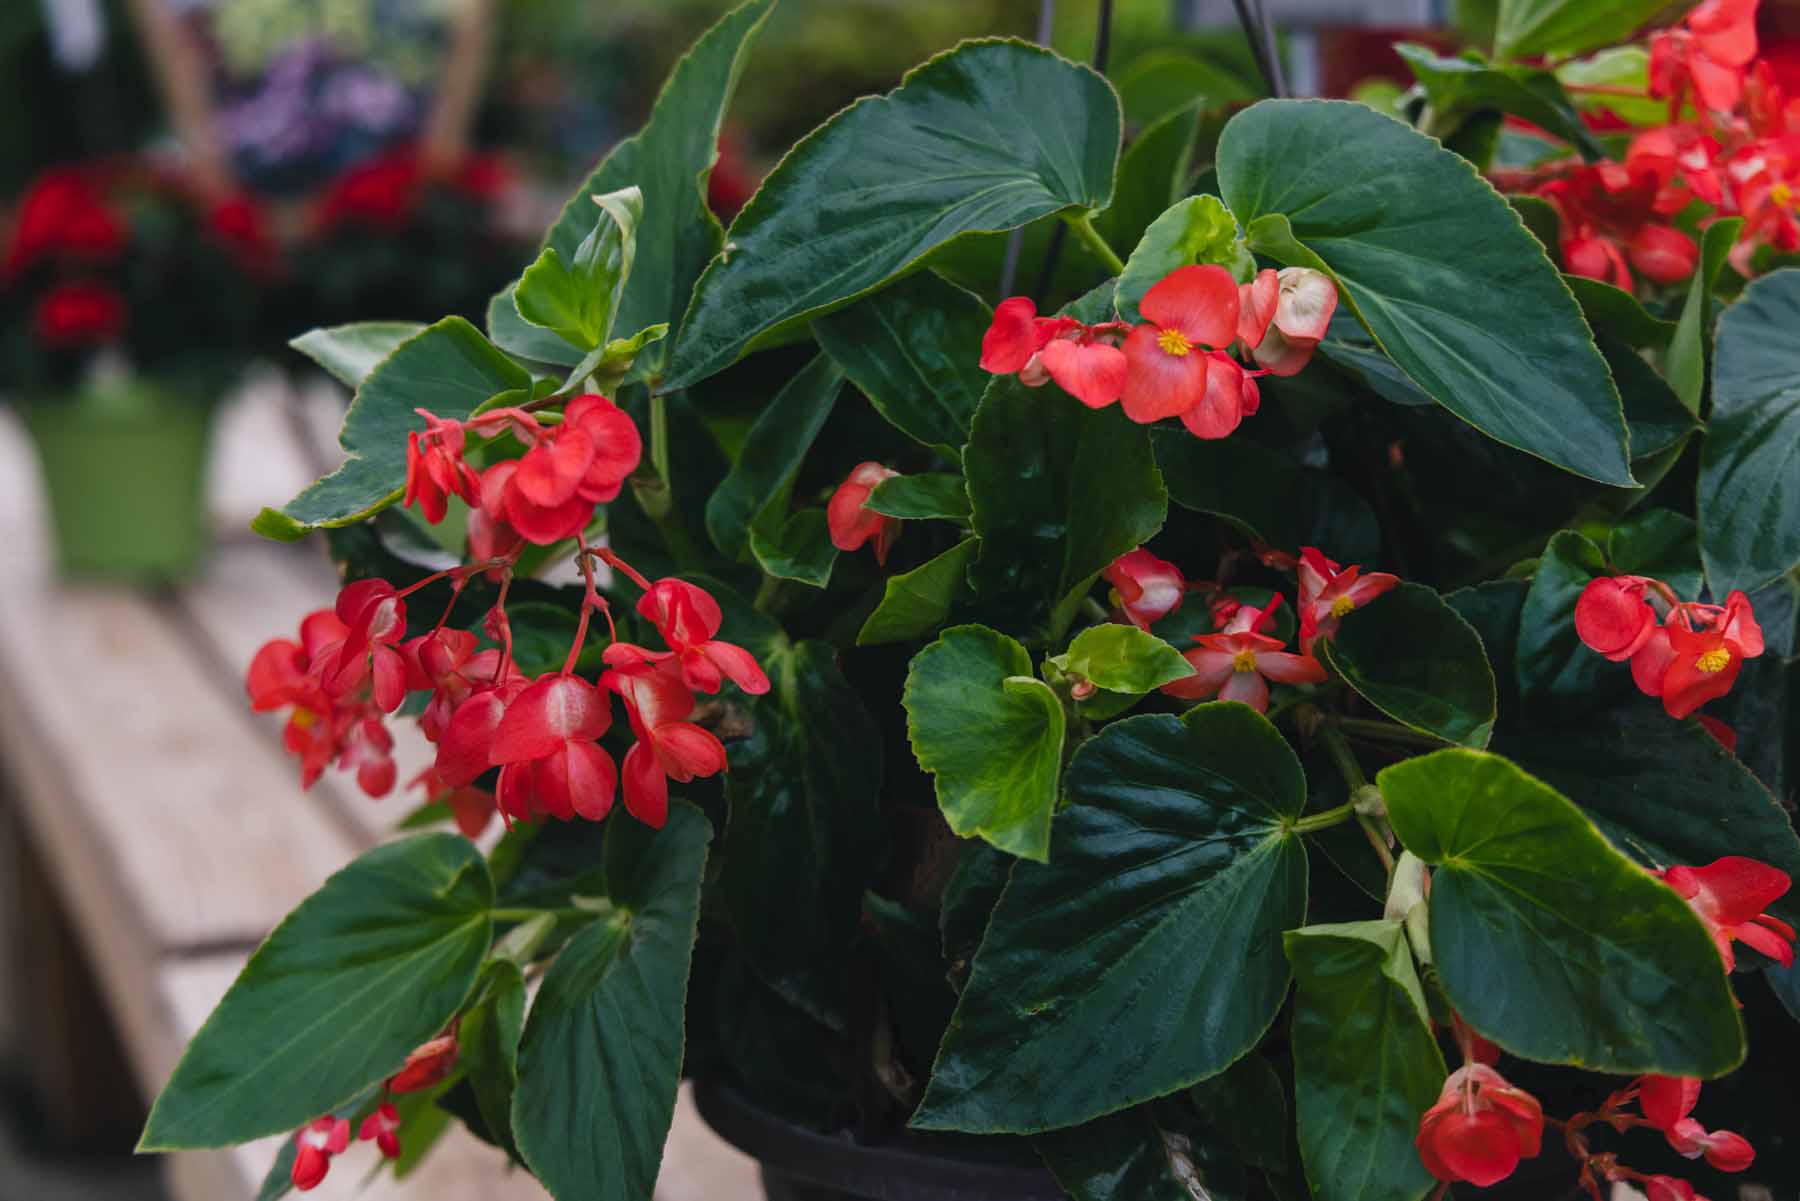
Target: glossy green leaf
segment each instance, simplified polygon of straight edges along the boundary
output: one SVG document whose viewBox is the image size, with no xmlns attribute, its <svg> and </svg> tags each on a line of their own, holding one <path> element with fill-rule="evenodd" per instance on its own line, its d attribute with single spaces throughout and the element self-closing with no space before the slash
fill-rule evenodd
<svg viewBox="0 0 1800 1201">
<path fill-rule="evenodd" d="M 868 887 L 885 837 L 880 805 L 883 776 L 882 735 L 857 692 L 838 669 L 835 650 L 824 642 L 804 641 L 763 653 L 772 691 L 749 702 L 754 730 L 733 746 L 725 788 L 730 809 L 720 881 L 741 946 L 760 975 L 775 986 L 806 965 L 839 953 L 857 933 L 861 896 Z"/>
<path fill-rule="evenodd" d="M 1119 556 L 1147 541 L 1163 524 L 1168 498 L 1151 450 L 1148 430 L 1127 420 L 1117 406 L 1093 411 L 1070 397 L 1025 388 L 1010 376 L 993 381 L 977 413 L 963 460 L 974 529 L 981 547 L 970 576 L 976 590 L 996 612 L 1006 612 L 1010 627 L 1023 632 L 1040 619 L 1063 625 L 1097 574 Z M 1106 503 L 1095 503 L 1095 488 L 1104 485 Z"/>
<path fill-rule="evenodd" d="M 892 478 L 876 486 L 864 506 L 876 512 L 904 519 L 942 519 L 967 521 L 971 510 L 966 486 L 961 476 L 944 473 L 930 473 Z"/>
<path fill-rule="evenodd" d="M 1135 246 L 1155 219 L 1186 194 L 1193 176 L 1196 145 L 1199 136 L 1202 102 L 1194 100 L 1160 116 L 1134 137 L 1120 159 L 1113 201 L 1095 220 L 1095 227 L 1109 244 L 1117 248 Z"/>
<path fill-rule="evenodd" d="M 309 486 L 280 510 L 264 509 L 252 525 L 261 535 L 293 541 L 313 529 L 351 524 L 399 499 L 404 483 L 408 434 L 426 427 L 415 409 L 424 405 L 441 418 L 463 419 L 497 395 L 529 389 L 532 377 L 461 317 L 449 317 L 403 341 L 365 375 L 338 436 L 348 458 L 338 469 Z"/>
<path fill-rule="evenodd" d="M 1121 319 L 1128 322 L 1140 321 L 1139 306 L 1146 292 L 1176 268 L 1199 263 L 1221 265 L 1243 282 L 1255 272 L 1255 262 L 1241 239 L 1235 219 L 1216 196 L 1200 195 L 1182 199 L 1156 217 L 1132 251 L 1117 282 L 1115 300 Z"/>
<path fill-rule="evenodd" d="M 488 338 L 501 349 L 520 359 L 553 367 L 573 367 L 585 358 L 583 352 L 550 330 L 526 321 L 519 313 L 514 299 L 517 285 L 516 280 L 490 298 L 486 317 Z"/>
<path fill-rule="evenodd" d="M 1596 339 L 1619 390 L 1629 431 L 1632 458 L 1636 464 L 1674 449 L 1699 428 L 1699 422 L 1683 404 L 1660 373 L 1636 351 L 1603 333 Z M 1653 487 L 1650 468 L 1647 464 L 1640 474 L 1640 481 L 1646 489 Z"/>
<path fill-rule="evenodd" d="M 1612 847 L 1578 808 L 1550 787 L 1497 755 L 1452 748 L 1385 768 L 1377 779 L 1393 826 L 1406 848 L 1433 867 L 1430 913 L 1431 946 L 1438 976 L 1451 1002 L 1475 1029 L 1520 1057 L 1619 1075 L 1645 1073 L 1713 1077 L 1733 1069 L 1744 1056 L 1743 1030 L 1717 951 L 1687 903 Z"/>
<path fill-rule="evenodd" d="M 1570 55 L 1627 40 L 1631 34 L 1669 6 L 1667 0 L 1500 0 L 1494 35 L 1495 55 L 1497 59 L 1513 59 L 1547 54 Z"/>
<path fill-rule="evenodd" d="M 709 498 L 706 507 L 706 526 L 715 545 L 728 556 L 741 557 L 748 546 L 750 522 L 766 509 L 775 508 L 785 522 L 787 501 L 800 467 L 842 390 L 843 373 L 831 359 L 820 354 L 794 375 L 756 419 L 728 475 Z"/>
<path fill-rule="evenodd" d="M 1649 868 L 1707 864 L 1727 855 L 1749 855 L 1800 878 L 1800 842 L 1787 811 L 1748 769 L 1695 722 L 1672 722 L 1653 701 L 1646 700 L 1573 722 L 1497 737 L 1495 747 L 1579 805 L 1617 848 Z M 1800 898 L 1790 892 L 1770 908 L 1788 921 L 1800 921 Z"/>
<path fill-rule="evenodd" d="M 1661 349 L 1667 347 L 1677 328 L 1677 323 L 1651 315 L 1635 295 L 1602 281 L 1566 273 L 1563 278 L 1576 298 L 1586 319 L 1598 338 L 1610 337 L 1635 349 Z"/>
<path fill-rule="evenodd" d="M 810 134 L 783 158 L 730 228 L 730 247 L 702 275 L 676 345 L 669 389 L 688 386 L 723 369 L 758 343 L 848 303 L 908 271 L 925 255 L 961 233 L 1008 230 L 1059 211 L 1103 209 L 1110 200 L 1121 122 L 1117 98 L 1103 77 L 1041 48 L 1013 40 L 967 41 L 910 72 L 894 92 L 856 102 Z"/>
<path fill-rule="evenodd" d="M 1067 773 L 1071 803 L 1056 818 L 1048 864 L 1018 863 L 992 918 L 913 1126 L 979 1132 L 1038 1132 L 1074 1125 L 1198 1082 L 1226 1068 L 1262 1038 L 1282 1005 L 1290 978 L 1279 936 L 1306 920 L 1306 855 L 1289 827 L 1305 805 L 1306 786 L 1299 762 L 1274 726 L 1247 706 L 1226 702 L 1199 705 L 1184 718 L 1149 714 L 1117 721 L 1080 746 Z M 1123 1031 L 1155 1031 L 1155 1037 L 1120 1037 Z"/>
<path fill-rule="evenodd" d="M 1480 748 L 1487 744 L 1497 715 L 1494 674 L 1477 632 L 1431 588 L 1423 585 L 1405 582 L 1344 616 L 1334 637 L 1314 644 L 1319 657 L 1366 700 L 1398 723 L 1459 744 Z"/>
<path fill-rule="evenodd" d="M 1394 48 L 1418 80 L 1437 119 L 1448 120 L 1483 112 L 1496 112 L 1518 117 L 1571 144 L 1590 162 L 1606 156 L 1590 131 L 1554 73 L 1537 67 L 1491 66 L 1474 58 L 1441 56 L 1429 48 L 1415 43 L 1397 43 Z"/>
<path fill-rule="evenodd" d="M 888 286 L 850 306 L 813 321 L 812 331 L 820 346 L 890 423 L 918 442 L 957 462 L 972 418 L 989 378 L 979 367 L 982 338 L 990 322 L 989 310 L 976 296 L 928 271 L 922 271 Z"/>
<path fill-rule="evenodd" d="M 608 825 L 605 840 L 606 894 L 611 904 L 574 936 L 554 959 L 533 1002 L 518 1053 L 518 1080 L 512 1107 L 512 1125 L 519 1150 L 535 1176 L 560 1201 L 642 1201 L 652 1195 L 673 1113 L 683 1056 L 683 1019 L 710 828 L 698 809 L 676 801 L 662 830 L 653 832 L 620 811 Z"/>
<path fill-rule="evenodd" d="M 1217 154 L 1222 195 L 1248 232 L 1251 248 L 1287 263 L 1328 268 L 1341 284 L 1341 297 L 1405 374 L 1446 408 L 1497 440 L 1599 482 L 1628 486 L 1631 481 L 1618 394 L 1562 277 L 1505 201 L 1462 159 L 1419 132 L 1357 103 L 1333 101 L 1270 101 L 1243 111 L 1226 126 Z"/>
<path fill-rule="evenodd" d="M 967 592 L 967 572 L 978 548 L 977 539 L 968 538 L 911 571 L 889 575 L 885 581 L 882 599 L 864 623 L 856 638 L 857 645 L 871 645 L 905 640 L 925 636 L 945 620 L 957 598 Z"/>
<path fill-rule="evenodd" d="M 1650 576 L 1667 582 L 1680 597 L 1697 598 L 1702 586 L 1702 571 L 1696 522 L 1685 515 L 1664 509 L 1649 509 L 1613 528 L 1608 535 L 1606 556 L 1615 573 Z"/>
<path fill-rule="evenodd" d="M 1108 623 L 1085 628 L 1076 636 L 1065 653 L 1050 660 L 1061 672 L 1078 676 L 1107 691 L 1126 693 L 1146 693 L 1165 684 L 1193 674 L 1193 668 L 1175 647 L 1148 632 L 1131 625 Z"/>
<path fill-rule="evenodd" d="M 1699 500 L 1700 541 L 1708 580 L 1717 599 L 1732 589 L 1752 590 L 1800 564 L 1800 350 L 1794 338 L 1800 327 L 1800 270 L 1786 268 L 1753 281 L 1719 321 L 1713 379 L 1714 389 L 1711 423 L 1702 449 Z"/>
<path fill-rule="evenodd" d="M 427 834 L 377 847 L 340 871 L 284 919 L 256 952 L 191 1043 L 153 1107 L 139 1146 L 140 1152 L 224 1146 L 288 1132 L 344 1103 L 365 1086 L 395 1072 L 410 1051 L 439 1033 L 467 996 L 491 941 L 492 885 L 479 852 L 458 834 Z"/>
<path fill-rule="evenodd" d="M 1420 1114 L 1436 1100 L 1447 1074 L 1402 925 L 1395 921 L 1367 921 L 1333 925 L 1311 926 L 1285 933 L 1285 946 L 1297 982 L 1290 1036 L 1294 1060 L 1296 1117 L 1301 1154 L 1317 1201 L 1419 1201 L 1437 1185 L 1414 1148 Z"/>
<path fill-rule="evenodd" d="M 569 261 L 593 224 L 591 196 L 635 185 L 644 193 L 644 216 L 637 230 L 635 268 L 617 309 L 616 328 L 632 331 L 665 322 L 678 329 L 696 280 L 723 244 L 723 232 L 704 201 L 726 111 L 753 42 L 775 5 L 775 0 L 746 0 L 715 23 L 674 66 L 642 130 L 617 144 L 574 194 L 544 242 Z M 662 374 L 670 350 L 666 341 L 646 357 L 642 372 L 648 379 Z"/>
<path fill-rule="evenodd" d="M 315 328 L 289 342 L 290 347 L 304 355 L 352 390 L 358 389 L 371 371 L 401 344 L 422 331 L 425 326 L 412 322 L 371 321 L 326 328 Z"/>
<path fill-rule="evenodd" d="M 643 214 L 643 193 L 634 186 L 591 198 L 598 209 L 592 229 L 566 261 L 554 246 L 546 246 L 522 275 L 514 290 L 514 305 L 524 321 L 548 329 L 584 353 L 602 347 L 609 337 L 635 258 L 636 231 Z"/>
<path fill-rule="evenodd" d="M 1193 1185 L 1204 1187 L 1211 1182 L 1203 1179 L 1192 1157 L 1193 1145 L 1160 1128 L 1151 1108 L 1142 1106 L 1104 1116 L 1074 1129 L 1059 1131 L 1035 1140 L 1036 1147 L 1072 1201 L 1195 1201 L 1197 1196 L 1212 1197 L 1210 1192 L 1195 1193 Z"/>
<path fill-rule="evenodd" d="M 1065 727 L 1063 704 L 1053 691 L 1033 675 L 1030 656 L 1018 642 L 983 626 L 968 625 L 951 628 L 912 659 L 903 696 L 911 745 L 921 767 L 934 775 L 938 804 L 953 831 L 963 837 L 979 836 L 1012 855 L 1042 861 L 1049 852 L 1051 819 L 1057 803 Z"/>
<path fill-rule="evenodd" d="M 525 1020 L 526 986 L 520 965 L 508 959 L 498 959 L 484 968 L 485 988 L 481 1000 L 463 1015 L 458 1028 L 459 1062 L 476 1100 L 478 1111 L 489 1133 L 499 1145 L 516 1154 L 510 1113 L 517 1083 L 517 1055 Z"/>
<path fill-rule="evenodd" d="M 1254 1052 L 1236 1061 L 1225 1071 L 1193 1086 L 1187 1091 L 1197 1108 L 1224 1134 L 1245 1164 L 1272 1173 L 1285 1173 L 1288 1162 L 1288 1096 L 1281 1076 L 1269 1060 Z"/>
<path fill-rule="evenodd" d="M 1726 218 L 1712 224 L 1701 234 L 1699 263 L 1689 283 L 1688 293 L 1664 362 L 1664 372 L 1673 391 L 1690 412 L 1699 414 L 1705 383 L 1709 344 L 1713 333 L 1714 302 L 1713 291 L 1742 225 L 1742 218 Z"/>
<path fill-rule="evenodd" d="M 823 508 L 811 508 L 787 515 L 774 506 L 761 512 L 750 528 L 749 548 L 753 559 L 766 574 L 778 579 L 791 580 L 821 589 L 827 586 L 839 553 L 831 540 L 826 513 Z"/>
</svg>

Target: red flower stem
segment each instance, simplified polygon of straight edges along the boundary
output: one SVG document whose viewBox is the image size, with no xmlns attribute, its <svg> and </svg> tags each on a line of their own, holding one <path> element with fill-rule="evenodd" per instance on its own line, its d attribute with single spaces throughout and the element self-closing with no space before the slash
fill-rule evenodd
<svg viewBox="0 0 1800 1201">
<path fill-rule="evenodd" d="M 513 577 L 509 565 L 502 578 L 494 608 L 500 615 L 501 638 L 503 655 L 498 676 L 498 681 L 503 683 L 514 667 L 513 660 L 513 642 L 510 621 L 505 612 L 505 603 Z"/>
<path fill-rule="evenodd" d="M 449 600 L 433 629 L 433 633 L 440 632 L 447 622 L 471 576 L 466 574 L 457 574 L 453 582 L 453 591 Z"/>
<path fill-rule="evenodd" d="M 651 583 L 639 572 L 628 564 L 608 547 L 597 547 L 588 552 L 624 574 L 642 589 L 648 592 L 651 588 Z"/>
<path fill-rule="evenodd" d="M 588 547 L 583 536 L 577 533 L 578 551 L 575 559 L 585 581 L 585 590 L 576 633 L 562 670 L 563 676 L 571 675 L 584 644 L 592 612 L 598 610 L 605 615 L 613 642 L 617 642 L 617 635 L 608 604 L 598 591 L 592 564 L 597 552 Z"/>
</svg>

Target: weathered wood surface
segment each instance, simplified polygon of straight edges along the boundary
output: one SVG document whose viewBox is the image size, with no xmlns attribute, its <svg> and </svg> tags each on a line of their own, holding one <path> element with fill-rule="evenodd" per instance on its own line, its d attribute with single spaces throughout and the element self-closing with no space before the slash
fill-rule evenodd
<svg viewBox="0 0 1800 1201">
<path fill-rule="evenodd" d="M 386 837 L 414 800 L 400 791 L 377 803 L 331 772 L 311 793 L 301 792 L 296 767 L 280 750 L 278 720 L 249 713 L 241 674 L 255 648 L 269 637 L 292 634 L 301 616 L 332 601 L 336 577 L 317 549 L 257 543 L 243 528 L 257 508 L 288 496 L 310 476 L 306 458 L 294 448 L 280 389 L 267 380 L 221 415 L 210 488 L 222 541 L 201 578 L 171 593 L 61 584 L 52 578 L 35 461 L 16 420 L 0 417 L 0 690 L 0 768 L 7 772 L 34 853 L 40 855 L 81 938 L 131 1058 L 130 1069 L 146 1097 L 155 1092 L 248 953 L 286 911 L 356 854 Z M 542 1201 L 541 1187 L 459 1129 L 405 1182 L 384 1176 L 361 1192 L 368 1156 L 350 1156 L 314 1196 L 396 1201 Z M 752 1162 L 723 1144 L 702 1125 L 683 1092 L 656 1201 L 757 1201 L 762 1195 Z M 280 1141 L 228 1151 L 170 1156 L 169 1179 L 177 1201 L 248 1199 Z M 395 727 L 401 784 L 430 759 L 430 748 L 407 722 Z"/>
</svg>

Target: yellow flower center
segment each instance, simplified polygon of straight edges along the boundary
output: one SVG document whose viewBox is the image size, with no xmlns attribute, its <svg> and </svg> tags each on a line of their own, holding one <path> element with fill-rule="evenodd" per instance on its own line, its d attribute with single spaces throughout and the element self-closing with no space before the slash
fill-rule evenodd
<svg viewBox="0 0 1800 1201">
<path fill-rule="evenodd" d="M 1356 607 L 1353 599 L 1347 595 L 1343 595 L 1333 601 L 1330 608 L 1330 617 L 1335 618 L 1341 618 L 1353 611 Z"/>
<path fill-rule="evenodd" d="M 290 719 L 293 725 L 301 729 L 310 729 L 317 721 L 319 716 L 309 709 L 301 706 L 295 706 Z"/>
<path fill-rule="evenodd" d="M 1795 194 L 1792 188 L 1785 182 L 1778 182 L 1771 188 L 1770 195 L 1771 200 L 1779 207 L 1795 207 Z"/>
<path fill-rule="evenodd" d="M 1233 670 L 1237 673 L 1251 673 L 1257 670 L 1256 656 L 1252 650 L 1242 650 L 1234 654 L 1232 661 Z"/>
<path fill-rule="evenodd" d="M 1193 345 L 1185 335 L 1178 330 L 1166 327 L 1158 334 L 1157 341 L 1159 348 L 1168 354 L 1177 357 L 1183 357 L 1192 352 Z"/>
<path fill-rule="evenodd" d="M 1696 666 L 1698 670 L 1709 674 L 1721 671 L 1727 667 L 1731 660 L 1731 652 L 1723 647 L 1716 647 L 1702 653 L 1696 660 Z"/>
</svg>

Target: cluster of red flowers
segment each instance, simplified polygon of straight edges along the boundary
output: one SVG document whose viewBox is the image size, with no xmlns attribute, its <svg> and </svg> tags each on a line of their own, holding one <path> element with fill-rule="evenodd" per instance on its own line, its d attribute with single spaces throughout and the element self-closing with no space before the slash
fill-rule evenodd
<svg viewBox="0 0 1800 1201">
<path fill-rule="evenodd" d="M 359 1141 L 374 1141 L 383 1157 L 396 1160 L 400 1155 L 400 1113 L 388 1096 L 426 1090 L 444 1081 L 456 1065 L 459 1050 L 454 1022 L 448 1032 L 411 1051 L 401 1069 L 386 1082 L 380 1103 L 365 1117 L 358 1131 Z M 350 1128 L 349 1119 L 327 1114 L 313 1120 L 294 1134 L 296 1153 L 290 1172 L 290 1182 L 298 1191 L 308 1191 L 318 1186 L 327 1175 L 332 1158 L 348 1149 Z"/>
<path fill-rule="evenodd" d="M 482 204 L 495 204 L 514 178 L 505 161 L 497 156 L 477 154 L 468 156 L 447 172 L 435 173 L 416 147 L 401 147 L 356 166 L 334 180 L 317 201 L 312 220 L 318 230 L 325 231 L 345 225 L 360 225 L 390 231 L 403 228 L 413 220 L 432 187 L 442 187 L 454 194 Z"/>
<path fill-rule="evenodd" d="M 254 709 L 292 708 L 285 742 L 302 760 L 303 782 L 309 786 L 332 759 L 356 771 L 363 789 L 376 797 L 390 790 L 396 777 L 383 715 L 397 710 L 409 692 L 430 692 L 419 724 L 437 750 L 435 762 L 415 782 L 450 806 L 465 834 L 478 835 L 497 807 L 505 820 L 606 818 L 619 791 L 621 770 L 599 743 L 612 724 L 611 694 L 623 701 L 635 741 L 623 758 L 623 801 L 629 813 L 657 828 L 666 821 L 668 780 L 685 782 L 726 770 L 725 748 L 714 734 L 691 721 L 698 693 L 716 693 L 727 678 L 751 695 L 766 692 L 770 683 L 750 652 L 716 638 L 724 617 L 706 590 L 674 578 L 649 581 L 606 548 L 589 549 L 581 538 L 598 505 L 614 498 L 640 459 L 640 437 L 629 417 L 605 398 L 591 394 L 570 400 L 558 424 L 546 424 L 524 409 L 499 409 L 461 423 L 422 412 L 427 428 L 410 435 L 405 499 L 434 523 L 444 519 L 450 494 L 470 504 L 471 563 L 427 578 L 401 591 L 381 579 L 359 580 L 342 590 L 334 610 L 312 614 L 303 622 L 299 642 L 277 639 L 264 646 L 251 664 L 248 685 Z M 515 664 L 504 598 L 513 565 L 526 542 L 547 545 L 575 538 L 586 587 L 577 631 L 562 669 L 528 680 Z M 593 613 L 612 617 L 595 584 L 595 560 L 619 570 L 645 591 L 636 609 L 657 630 L 668 649 L 654 650 L 613 639 L 602 654 L 608 666 L 596 685 L 574 673 Z M 484 572 L 500 580 L 500 599 L 483 624 L 493 645 L 483 649 L 475 632 L 444 627 L 467 581 Z M 428 583 L 451 580 L 453 599 L 435 628 L 407 640 L 406 597 Z M 467 436 L 511 433 L 530 448 L 479 473 L 463 458 Z M 494 793 L 477 784 L 492 769 L 499 769 Z"/>
<path fill-rule="evenodd" d="M 984 337 L 980 367 L 993 374 L 1016 374 L 1026 386 L 1037 387 L 1051 380 L 1091 409 L 1120 402 L 1128 418 L 1144 424 L 1175 416 L 1198 438 L 1225 438 L 1261 404 L 1256 378 L 1267 373 L 1286 377 L 1302 370 L 1326 332 L 1338 299 L 1335 284 L 1323 273 L 1304 268 L 1268 269 L 1241 286 L 1223 267 L 1209 264 L 1177 268 L 1147 291 L 1139 304 L 1142 323 L 1108 322 L 1088 326 L 1068 316 L 1040 317 L 1029 297 L 1014 297 L 1001 302 Z M 1230 353 L 1233 348 L 1258 365 L 1248 370 Z"/>
<path fill-rule="evenodd" d="M 1537 1098 L 1509 1083 L 1494 1067 L 1499 1050 L 1468 1028 L 1458 1017 L 1454 1026 L 1465 1064 L 1448 1078 L 1438 1099 L 1422 1116 L 1416 1142 L 1423 1163 L 1436 1180 L 1488 1187 L 1512 1175 L 1521 1160 L 1539 1154 L 1545 1118 Z M 1571 1157 L 1581 1164 L 1580 1185 L 1596 1201 L 1606 1201 L 1602 1184 L 1624 1185 L 1650 1201 L 1705 1201 L 1686 1180 L 1642 1173 L 1621 1164 L 1616 1153 L 1591 1150 L 1585 1132 L 1590 1126 L 1607 1125 L 1619 1134 L 1637 1126 L 1659 1131 L 1674 1151 L 1725 1172 L 1743 1172 L 1754 1160 L 1754 1149 L 1740 1134 L 1722 1130 L 1710 1131 L 1691 1116 L 1701 1090 L 1699 1079 L 1646 1075 L 1610 1095 L 1599 1108 L 1559 1122 Z M 1737 939 L 1787 966 L 1793 964 L 1793 928 L 1762 911 L 1788 891 L 1791 881 L 1784 872 L 1750 859 L 1729 856 L 1704 867 L 1675 866 L 1653 873 L 1684 898 L 1716 941 L 1725 972 L 1735 966 L 1730 942 Z M 1642 1116 L 1626 1111 L 1635 1101 Z"/>
<path fill-rule="evenodd" d="M 1266 713 L 1270 681 L 1293 684 L 1324 682 L 1327 673 L 1312 653 L 1316 641 L 1334 636 L 1342 617 L 1393 588 L 1399 580 L 1389 573 L 1362 573 L 1357 565 L 1344 568 L 1310 545 L 1297 556 L 1265 552 L 1263 561 L 1296 569 L 1301 653 L 1284 651 L 1285 642 L 1267 633 L 1284 598 L 1277 595 L 1262 609 L 1243 604 L 1211 582 L 1186 580 L 1178 567 L 1141 547 L 1118 558 L 1101 573 L 1112 588 L 1112 599 L 1118 618 L 1144 629 L 1178 609 L 1189 590 L 1212 593 L 1211 614 L 1215 632 L 1194 637 L 1197 647 L 1183 652 L 1195 673 L 1164 686 L 1162 691 L 1177 698 L 1195 700 L 1217 697 L 1246 704 Z"/>
<path fill-rule="evenodd" d="M 1662 699 L 1667 714 L 1678 719 L 1691 715 L 1704 704 L 1729 692 L 1746 660 L 1762 655 L 1765 639 L 1743 592 L 1732 591 L 1723 606 L 1680 601 L 1669 584 L 1649 577 L 1622 575 L 1596 578 L 1585 587 L 1575 609 L 1575 629 L 1583 644 L 1614 662 L 1629 660 L 1633 680 L 1644 694 Z M 1736 738 L 1722 723 L 1701 717 L 1709 731 L 1730 747 Z"/>
<path fill-rule="evenodd" d="M 1707 0 L 1692 10 L 1680 27 L 1656 33 L 1650 41 L 1649 94 L 1670 102 L 1670 124 L 1644 131 L 1632 140 L 1624 161 L 1555 168 L 1555 177 L 1533 189 L 1556 206 L 1562 221 L 1562 253 L 1567 270 L 1630 289 L 1632 281 L 1627 262 L 1654 283 L 1672 284 L 1691 275 L 1699 256 L 1695 242 L 1672 223 L 1695 200 L 1710 207 L 1702 226 L 1723 217 L 1743 216 L 1746 223 L 1731 259 L 1741 274 L 1751 275 L 1751 255 L 1763 244 L 1785 253 L 1800 251 L 1800 97 L 1787 97 L 1767 63 L 1757 58 L 1756 0 Z M 1692 119 L 1680 119 L 1691 104 Z"/>
</svg>

